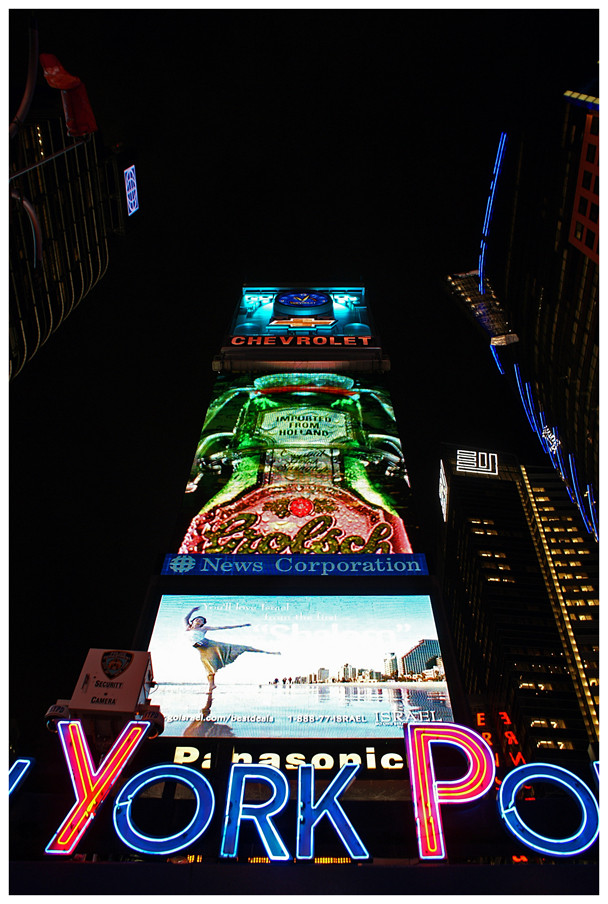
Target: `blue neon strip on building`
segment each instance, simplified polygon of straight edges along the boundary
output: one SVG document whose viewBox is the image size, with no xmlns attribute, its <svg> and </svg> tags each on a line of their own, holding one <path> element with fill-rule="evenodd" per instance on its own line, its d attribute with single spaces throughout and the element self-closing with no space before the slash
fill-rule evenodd
<svg viewBox="0 0 608 904">
<path fill-rule="evenodd" d="M 501 375 L 504 375 L 505 372 L 497 352 L 495 347 L 492 345 L 490 345 L 490 349 L 496 364 Z"/>
<path fill-rule="evenodd" d="M 572 479 L 572 487 L 576 498 L 576 502 L 581 513 L 583 522 L 588 532 L 591 533 L 592 529 L 586 514 L 585 508 L 578 483 L 578 479 L 574 457 L 571 453 L 569 456 L 570 471 Z"/>
<path fill-rule="evenodd" d="M 494 164 L 492 180 L 490 188 L 490 193 L 486 207 L 486 211 L 482 231 L 482 237 L 479 261 L 479 290 L 480 294 L 485 294 L 484 281 L 484 266 L 486 246 L 486 240 L 488 236 L 493 210 L 496 189 L 505 151 L 507 136 L 506 132 L 502 132 L 500 138 L 497 152 Z"/>
<path fill-rule="evenodd" d="M 588 506 L 590 514 L 593 531 L 596 540 L 599 540 L 599 527 L 597 517 L 597 510 L 595 497 L 593 487 L 590 483 L 587 486 L 587 494 Z"/>
<path fill-rule="evenodd" d="M 519 393 L 526 416 L 532 429 L 536 432 L 534 421 L 533 423 L 531 412 L 529 411 L 527 399 L 524 393 L 524 388 L 518 364 L 514 364 L 514 370 Z"/>
</svg>

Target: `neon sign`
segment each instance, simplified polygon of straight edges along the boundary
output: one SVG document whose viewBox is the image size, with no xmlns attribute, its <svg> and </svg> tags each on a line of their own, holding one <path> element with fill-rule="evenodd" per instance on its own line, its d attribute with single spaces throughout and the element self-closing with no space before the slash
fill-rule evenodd
<svg viewBox="0 0 608 904">
<path fill-rule="evenodd" d="M 22 758 L 15 761 L 9 769 L 9 797 L 21 782 L 32 765 L 32 760 L 28 758 Z"/>
<path fill-rule="evenodd" d="M 407 728 L 407 738 L 408 758 L 417 830 L 419 851 L 421 859 L 444 859 L 446 855 L 441 814 L 441 804 L 469 803 L 483 796 L 494 785 L 495 771 L 494 756 L 487 742 L 472 730 L 462 726 L 441 724 L 415 725 L 409 724 Z M 455 781 L 438 781 L 435 777 L 432 750 L 434 743 L 454 746 L 465 754 L 468 764 L 468 771 L 462 778 Z"/>
<path fill-rule="evenodd" d="M 137 186 L 135 167 L 133 164 L 132 166 L 124 170 L 124 176 L 127 205 L 128 215 L 130 216 L 136 212 L 139 208 L 139 204 Z"/>
<path fill-rule="evenodd" d="M 153 854 L 169 854 L 180 850 L 195 842 L 206 830 L 214 813 L 215 801 L 213 790 L 206 778 L 193 770 L 179 765 L 170 766 L 160 765 L 140 772 L 125 785 L 116 799 L 113 816 L 115 829 L 118 835 L 126 845 L 139 852 Z M 156 838 L 144 835 L 136 826 L 132 817 L 132 802 L 145 787 L 168 780 L 172 780 L 185 785 L 193 791 L 196 802 L 194 815 L 186 827 L 173 835 L 162 838 Z"/>
<path fill-rule="evenodd" d="M 541 853 L 561 857 L 573 856 L 582 853 L 594 843 L 599 833 L 599 810 L 596 799 L 587 786 L 576 776 L 561 767 L 550 764 L 530 764 L 520 767 L 507 774 L 500 787 L 498 801 L 499 813 L 509 831 L 520 841 L 528 847 Z M 561 786 L 579 805 L 581 812 L 581 821 L 576 832 L 567 838 L 559 839 L 547 837 L 530 828 L 523 820 L 516 808 L 516 794 L 524 784 L 534 781 L 548 782 Z"/>
<path fill-rule="evenodd" d="M 150 723 L 132 721 L 127 724 L 98 769 L 95 770 L 81 723 L 77 721 L 60 721 L 57 727 L 76 796 L 76 801 L 46 848 L 48 854 L 71 854 L 89 826 L 98 808 L 103 802 L 150 727 Z"/>
<path fill-rule="evenodd" d="M 468 727 L 453 724 L 433 723 L 407 726 L 406 743 L 420 858 L 439 860 L 447 858 L 440 807 L 449 804 L 470 804 L 487 794 L 494 787 L 494 756 L 487 742 Z M 499 788 L 497 808 L 506 830 L 525 846 L 546 856 L 571 857 L 581 853 L 595 843 L 599 833 L 599 809 L 595 796 L 583 781 L 567 769 L 549 764 L 521 764 L 506 775 Z M 163 855 L 185 849 L 197 841 L 209 827 L 215 810 L 215 794 L 207 778 L 193 768 L 178 763 L 157 765 L 137 773 L 120 790 L 113 807 L 113 823 L 118 837 L 129 847 L 144 854 Z M 98 769 L 94 770 L 80 721 L 59 722 L 59 735 L 77 799 L 45 850 L 50 854 L 72 854 L 111 788 L 130 761 L 150 726 L 147 722 L 129 722 Z M 285 861 L 292 856 L 273 819 L 284 811 L 290 796 L 286 774 L 273 765 L 233 762 L 229 776 L 222 827 L 220 857 L 237 857 L 241 824 L 248 820 L 255 825 L 270 861 Z M 358 773 L 361 764 L 345 762 L 321 795 L 315 800 L 315 765 L 298 764 L 298 800 L 296 818 L 296 860 L 308 860 L 314 857 L 314 829 L 326 816 L 352 860 L 365 860 L 371 856 L 339 800 Z M 133 820 L 132 805 L 140 793 L 149 785 L 170 780 L 188 786 L 196 800 L 195 813 L 184 828 L 167 836 L 144 835 Z M 547 837 L 527 824 L 517 809 L 516 799 L 519 790 L 533 782 L 546 782 L 559 785 L 578 805 L 581 816 L 577 830 L 566 838 Z M 465 773 L 456 780 L 444 781 L 436 779 L 432 747 L 448 744 L 463 753 L 467 764 Z M 271 790 L 267 801 L 245 802 L 247 782 L 263 783 Z M 11 779 L 26 768 L 15 763 L 11 770 Z M 592 764 L 599 777 L 599 763 Z"/>
</svg>

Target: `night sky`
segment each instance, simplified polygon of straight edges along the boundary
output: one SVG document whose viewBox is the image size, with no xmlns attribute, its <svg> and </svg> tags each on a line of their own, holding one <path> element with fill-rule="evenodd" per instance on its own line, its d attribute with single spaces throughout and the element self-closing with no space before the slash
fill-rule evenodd
<svg viewBox="0 0 608 904">
<path fill-rule="evenodd" d="M 55 54 L 67 70 L 84 81 L 104 141 L 133 148 L 141 203 L 125 238 L 112 240 L 108 274 L 10 386 L 10 463 L 11 675 L 16 750 L 26 755 L 42 742 L 44 710 L 58 698 L 70 696 L 89 647 L 130 648 L 150 577 L 170 551 L 180 502 L 213 382 L 210 359 L 218 350 L 244 283 L 365 284 L 392 373 L 392 386 L 406 459 L 421 508 L 435 510 L 440 441 L 514 451 L 529 463 L 544 461 L 484 342 L 445 293 L 441 282 L 448 273 L 474 269 L 499 132 L 534 121 L 537 110 L 569 89 L 582 91 L 598 59 L 596 10 L 209 10 L 43 10 L 37 14 L 41 51 Z M 10 114 L 15 114 L 25 82 L 27 59 L 27 12 L 10 12 Z"/>
</svg>

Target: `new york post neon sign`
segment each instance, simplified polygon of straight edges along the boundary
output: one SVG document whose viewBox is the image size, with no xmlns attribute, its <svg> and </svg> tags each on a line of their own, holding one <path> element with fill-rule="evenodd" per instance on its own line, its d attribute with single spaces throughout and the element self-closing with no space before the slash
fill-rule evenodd
<svg viewBox="0 0 608 904">
<path fill-rule="evenodd" d="M 417 833 L 419 857 L 423 860 L 441 860 L 447 857 L 441 809 L 446 805 L 471 804 L 494 789 L 495 761 L 490 745 L 470 728 L 450 723 L 410 723 L 405 727 L 407 755 Z M 499 788 L 497 808 L 504 827 L 521 843 L 536 852 L 555 857 L 570 857 L 582 853 L 596 841 L 599 833 L 599 811 L 597 800 L 587 785 L 571 772 L 555 765 L 539 763 L 520 765 L 507 774 Z M 136 773 L 119 791 L 113 805 L 113 825 L 118 836 L 129 848 L 148 855 L 166 855 L 189 847 L 203 835 L 212 820 L 216 805 L 215 792 L 205 775 L 181 764 L 161 764 Z M 148 731 L 149 723 L 141 721 L 128 722 L 97 770 L 94 766 L 80 721 L 58 722 L 58 731 L 76 799 L 45 850 L 50 854 L 71 855 Z M 236 858 L 242 822 L 253 822 L 270 861 L 285 861 L 293 858 L 273 819 L 286 808 L 290 790 L 286 776 L 274 765 L 233 763 L 228 781 L 221 834 L 220 858 Z M 338 798 L 354 780 L 360 765 L 346 762 L 320 796 L 315 789 L 315 770 L 313 764 L 301 764 L 298 769 L 298 799 L 294 858 L 305 861 L 313 858 L 315 828 L 327 817 L 352 861 L 369 859 L 369 852 Z M 148 785 L 168 780 L 183 784 L 192 790 L 196 802 L 194 815 L 186 826 L 170 836 L 150 836 L 141 831 L 133 817 L 133 802 Z M 537 781 L 558 785 L 579 805 L 580 823 L 574 834 L 564 839 L 545 836 L 526 824 L 517 809 L 516 796 L 521 786 Z M 438 745 L 448 745 L 460 751 L 466 759 L 466 772 L 457 780 L 443 781 L 435 777 L 434 751 Z M 267 801 L 245 802 L 247 782 L 264 783 L 270 790 Z M 14 772 L 26 774 L 23 766 L 9 774 L 9 787 L 15 787 Z"/>
</svg>

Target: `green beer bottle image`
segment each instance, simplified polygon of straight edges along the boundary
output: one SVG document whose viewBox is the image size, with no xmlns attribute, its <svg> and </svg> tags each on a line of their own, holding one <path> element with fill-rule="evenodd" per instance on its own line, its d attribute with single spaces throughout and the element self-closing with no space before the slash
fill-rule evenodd
<svg viewBox="0 0 608 904">
<path fill-rule="evenodd" d="M 195 491 L 202 474 L 220 460 L 232 469 L 228 481 L 202 507 L 192 520 L 178 552 L 250 554 L 254 553 L 293 554 L 412 553 L 405 526 L 381 480 L 370 478 L 370 472 L 387 475 L 393 480 L 407 480 L 399 439 L 394 431 L 394 416 L 387 392 L 356 386 L 352 377 L 327 373 L 295 373 L 274 373 L 255 378 L 252 385 L 229 388 L 210 406 L 187 490 Z M 232 431 L 213 431 L 224 408 L 234 408 L 238 398 L 243 401 Z M 364 430 L 363 406 L 376 408 L 377 433 Z"/>
</svg>

